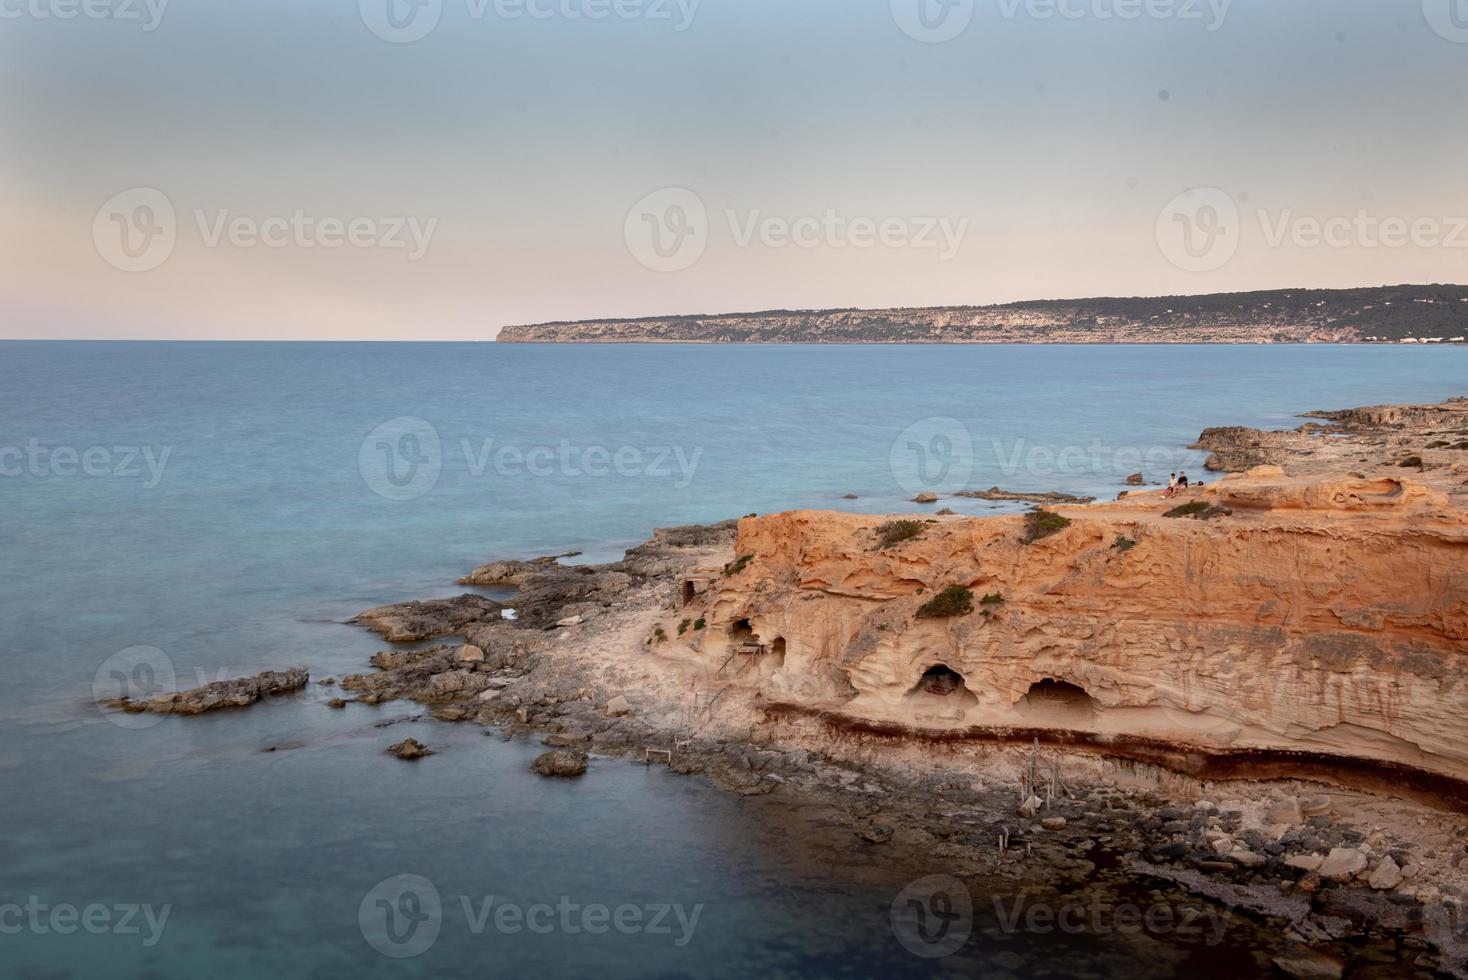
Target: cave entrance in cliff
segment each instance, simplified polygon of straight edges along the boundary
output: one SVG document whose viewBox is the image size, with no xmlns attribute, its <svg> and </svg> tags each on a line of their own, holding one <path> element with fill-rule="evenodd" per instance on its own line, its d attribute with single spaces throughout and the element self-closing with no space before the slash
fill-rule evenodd
<svg viewBox="0 0 1468 980">
<path fill-rule="evenodd" d="M 967 689 L 964 677 L 944 664 L 930 666 L 904 698 L 920 715 L 929 712 L 944 716 L 960 717 L 967 708 L 978 705 L 978 698 Z"/>
<path fill-rule="evenodd" d="M 782 637 L 777 637 L 771 645 L 768 659 L 774 668 L 784 667 L 786 652 L 786 640 Z"/>
<path fill-rule="evenodd" d="M 1097 709 L 1096 701 L 1082 687 L 1068 682 L 1047 678 L 1033 684 L 1017 706 L 1017 710 L 1032 720 L 1049 724 L 1084 724 L 1090 721 Z"/>
<path fill-rule="evenodd" d="M 735 648 L 745 645 L 757 644 L 757 637 L 753 630 L 750 620 L 746 618 L 737 620 L 730 626 L 729 634 L 731 646 Z"/>
<path fill-rule="evenodd" d="M 694 582 L 690 581 L 685 581 L 682 586 L 682 604 L 686 606 L 692 603 L 696 597 L 697 591 Z"/>
</svg>

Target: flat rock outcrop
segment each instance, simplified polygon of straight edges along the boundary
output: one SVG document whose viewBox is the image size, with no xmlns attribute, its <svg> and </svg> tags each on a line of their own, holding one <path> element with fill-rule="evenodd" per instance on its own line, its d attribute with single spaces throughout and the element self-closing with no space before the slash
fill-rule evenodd
<svg viewBox="0 0 1468 980">
<path fill-rule="evenodd" d="M 222 709 L 246 707 L 266 697 L 289 693 L 305 686 L 309 680 L 309 672 L 303 667 L 294 667 L 279 671 L 266 671 L 255 676 L 211 683 L 195 689 L 161 695 L 145 700 L 121 698 L 108 700 L 103 704 L 132 713 L 146 713 L 195 715 Z"/>
</svg>

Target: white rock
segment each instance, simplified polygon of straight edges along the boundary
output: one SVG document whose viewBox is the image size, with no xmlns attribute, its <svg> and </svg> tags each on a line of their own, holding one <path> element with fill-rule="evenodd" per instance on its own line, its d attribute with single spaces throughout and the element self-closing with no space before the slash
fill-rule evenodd
<svg viewBox="0 0 1468 980">
<path fill-rule="evenodd" d="M 1232 839 L 1225 836 L 1213 841 L 1211 845 L 1214 851 L 1221 857 L 1226 857 L 1235 849 L 1235 845 Z"/>
<path fill-rule="evenodd" d="M 1317 871 L 1321 866 L 1324 860 L 1324 856 L 1317 854 L 1299 854 L 1286 857 L 1283 862 L 1286 866 L 1309 872 Z"/>
<path fill-rule="evenodd" d="M 1382 890 L 1390 890 L 1395 888 L 1401 883 L 1403 876 L 1401 869 L 1389 855 L 1383 859 L 1371 873 L 1368 882 L 1373 889 Z"/>
<path fill-rule="evenodd" d="M 1267 858 L 1255 852 L 1243 849 L 1239 849 L 1231 852 L 1227 855 L 1228 859 L 1245 867 L 1259 867 L 1267 862 Z"/>
<path fill-rule="evenodd" d="M 557 626 L 562 628 L 571 627 L 582 625 L 585 621 L 583 616 L 576 615 L 562 620 L 558 621 Z"/>
<path fill-rule="evenodd" d="M 1359 850 L 1354 848 L 1333 848 L 1325 858 L 1318 869 L 1322 877 L 1342 880 L 1351 878 L 1365 869 L 1367 864 L 1366 856 Z"/>
<path fill-rule="evenodd" d="M 1019 810 L 1019 814 L 1024 817 L 1030 817 L 1038 813 L 1044 803 L 1036 796 L 1032 795 L 1021 804 Z"/>
</svg>

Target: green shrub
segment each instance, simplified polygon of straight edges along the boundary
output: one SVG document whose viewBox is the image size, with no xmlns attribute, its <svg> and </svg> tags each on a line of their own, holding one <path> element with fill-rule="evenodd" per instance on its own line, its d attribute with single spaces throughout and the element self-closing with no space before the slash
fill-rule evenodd
<svg viewBox="0 0 1468 980">
<path fill-rule="evenodd" d="M 678 626 L 677 632 L 680 636 L 684 634 L 692 624 L 692 620 L 685 618 Z"/>
<path fill-rule="evenodd" d="M 1232 515 L 1232 510 L 1225 507 L 1211 505 L 1204 501 L 1198 500 L 1189 502 L 1165 513 L 1163 517 L 1176 518 L 1191 517 L 1198 520 L 1210 520 L 1220 517 Z"/>
<path fill-rule="evenodd" d="M 1137 542 L 1125 536 L 1121 536 L 1114 542 L 1112 547 L 1124 554 L 1137 546 Z"/>
<path fill-rule="evenodd" d="M 654 629 L 654 637 L 657 642 L 661 642 L 666 640 L 666 634 L 662 626 L 660 625 Z"/>
<path fill-rule="evenodd" d="M 1000 594 L 986 594 L 980 601 L 982 605 L 987 606 L 1002 605 L 1005 601 L 1004 597 Z"/>
<path fill-rule="evenodd" d="M 925 527 L 924 523 L 914 520 L 898 520 L 885 523 L 876 528 L 876 532 L 880 548 L 886 548 L 917 537 L 921 535 Z"/>
<path fill-rule="evenodd" d="M 754 558 L 754 555 L 751 554 L 742 556 L 735 561 L 724 566 L 723 573 L 726 577 L 731 577 L 738 574 L 744 570 Z"/>
<path fill-rule="evenodd" d="M 703 631 L 706 627 L 706 622 L 704 618 L 701 617 L 694 622 L 693 627 L 694 631 Z"/>
<path fill-rule="evenodd" d="M 1072 524 L 1069 519 L 1050 511 L 1037 510 L 1026 513 L 1026 532 L 1023 541 L 1027 545 L 1060 532 Z"/>
<path fill-rule="evenodd" d="M 949 586 L 927 603 L 917 610 L 916 617 L 921 619 L 928 618 L 946 618 L 965 615 L 973 612 L 973 594 L 969 589 L 959 586 Z"/>
</svg>

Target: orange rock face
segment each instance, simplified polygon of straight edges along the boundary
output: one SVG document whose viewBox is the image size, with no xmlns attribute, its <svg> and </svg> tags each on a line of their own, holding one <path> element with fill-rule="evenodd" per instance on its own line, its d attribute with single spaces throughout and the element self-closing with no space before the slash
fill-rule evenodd
<svg viewBox="0 0 1468 980">
<path fill-rule="evenodd" d="M 1288 476 L 1273 466 L 1217 483 L 1180 501 L 1145 493 L 1113 504 L 1057 508 L 1070 525 L 1027 545 L 1024 516 L 928 520 L 918 537 L 882 548 L 875 530 L 883 518 L 820 512 L 795 512 L 741 521 L 735 554 L 753 556 L 743 569 L 712 584 L 704 655 L 757 658 L 760 670 L 749 673 L 767 698 L 857 720 L 932 732 L 1039 728 L 1153 740 L 1211 751 L 1265 749 L 1394 764 L 1468 781 L 1468 515 L 1450 494 L 1396 474 L 1376 478 Z M 950 585 L 972 591 L 972 612 L 920 618 L 917 610 Z M 1210 519 L 1163 514 L 1189 500 Z"/>
</svg>

